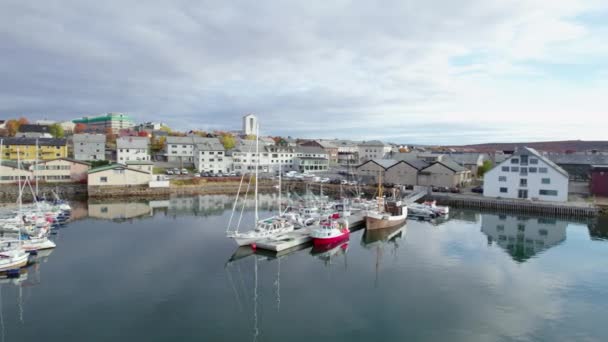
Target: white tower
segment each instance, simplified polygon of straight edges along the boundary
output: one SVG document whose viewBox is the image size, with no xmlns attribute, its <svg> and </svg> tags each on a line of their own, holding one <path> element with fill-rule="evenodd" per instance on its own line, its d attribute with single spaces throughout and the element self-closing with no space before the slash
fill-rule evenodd
<svg viewBox="0 0 608 342">
<path fill-rule="evenodd" d="M 248 114 L 243 117 L 243 133 L 246 135 L 258 135 L 258 121 L 256 116 L 252 114 Z"/>
</svg>

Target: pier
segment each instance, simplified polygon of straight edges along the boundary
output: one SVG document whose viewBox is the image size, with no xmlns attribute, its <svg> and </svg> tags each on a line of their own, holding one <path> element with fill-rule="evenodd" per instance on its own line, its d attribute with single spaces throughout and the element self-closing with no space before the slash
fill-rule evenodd
<svg viewBox="0 0 608 342">
<path fill-rule="evenodd" d="M 280 252 L 290 249 L 298 250 L 294 247 L 309 243 L 313 240 L 310 236 L 310 231 L 318 226 L 311 226 L 295 230 L 294 231 L 258 241 L 256 244 L 256 248 L 258 248 L 275 252 Z M 361 226 L 365 221 L 364 213 L 356 213 L 345 218 L 348 222 L 350 228 Z"/>
</svg>

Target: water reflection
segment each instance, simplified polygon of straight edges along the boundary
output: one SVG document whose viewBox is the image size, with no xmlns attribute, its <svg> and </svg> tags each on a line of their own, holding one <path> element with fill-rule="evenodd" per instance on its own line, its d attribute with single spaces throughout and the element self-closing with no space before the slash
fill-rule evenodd
<svg viewBox="0 0 608 342">
<path fill-rule="evenodd" d="M 487 237 L 488 245 L 495 243 L 506 250 L 511 255 L 513 259 L 519 262 L 524 262 L 542 251 L 557 245 L 566 240 L 566 230 L 568 222 L 551 218 L 545 218 L 522 216 L 515 216 L 495 214 L 484 214 L 481 215 L 481 230 Z"/>
</svg>

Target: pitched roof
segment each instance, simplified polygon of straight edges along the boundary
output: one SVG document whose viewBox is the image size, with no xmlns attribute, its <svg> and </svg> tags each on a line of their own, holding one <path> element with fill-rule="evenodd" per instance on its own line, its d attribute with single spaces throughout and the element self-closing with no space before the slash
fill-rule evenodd
<svg viewBox="0 0 608 342">
<path fill-rule="evenodd" d="M 366 164 L 370 163 L 374 163 L 380 166 L 386 170 L 387 169 L 399 163 L 401 161 L 389 159 L 372 159 L 365 162 L 356 167 L 358 168 Z"/>
<path fill-rule="evenodd" d="M 486 156 L 485 154 L 481 153 L 452 153 L 454 154 L 449 154 L 449 158 L 450 158 L 457 163 L 461 165 L 470 165 L 474 164 L 476 165 L 481 162 L 483 162 L 484 156 Z"/>
<path fill-rule="evenodd" d="M 545 157 L 557 164 L 568 164 L 591 165 L 603 165 L 608 164 L 608 155 L 592 154 L 552 154 Z"/>
<path fill-rule="evenodd" d="M 45 138 L 34 138 L 16 137 L 11 138 L 3 138 L 3 143 L 5 146 L 14 145 L 25 145 L 29 146 L 32 145 L 36 145 L 37 140 L 39 146 L 65 146 L 67 142 L 67 139 Z"/>
<path fill-rule="evenodd" d="M 148 172 L 140 170 L 129 168 L 125 165 L 119 164 L 110 164 L 108 165 L 102 166 L 95 168 L 90 169 L 87 173 L 90 174 L 103 171 L 115 169 L 123 169 L 132 171 L 142 173 L 148 174 Z"/>
<path fill-rule="evenodd" d="M 46 125 L 32 124 L 22 124 L 24 125 L 20 125 L 18 131 L 21 133 L 27 132 L 38 133 L 50 133 L 50 126 Z"/>
<path fill-rule="evenodd" d="M 223 145 L 218 138 L 205 138 L 205 140 L 201 141 L 196 144 L 196 149 L 200 151 L 224 151 L 225 149 Z"/>
<path fill-rule="evenodd" d="M 409 165 L 418 170 L 424 169 L 425 168 L 429 166 L 429 162 L 428 164 L 426 161 L 419 159 L 412 159 L 408 160 L 400 160 L 403 162 Z"/>
<path fill-rule="evenodd" d="M 359 144 L 359 146 L 388 146 L 388 145 L 381 141 L 377 140 L 373 140 L 369 141 L 365 141 Z"/>
<path fill-rule="evenodd" d="M 526 151 L 531 154 L 535 156 L 539 159 L 546 163 L 546 164 L 554 169 L 559 173 L 563 174 L 564 176 L 569 177 L 569 175 L 567 171 L 566 171 L 548 158 L 539 153 L 538 151 L 532 148 L 527 147 L 523 147 L 514 153 L 514 155 L 522 155 Z"/>
<path fill-rule="evenodd" d="M 89 143 L 105 143 L 106 141 L 106 135 L 102 134 L 80 133 L 82 134 L 75 134 L 73 135 L 73 139 L 74 143 L 78 142 Z"/>
<path fill-rule="evenodd" d="M 139 148 L 144 149 L 148 148 L 149 143 L 150 139 L 146 137 L 141 137 L 130 136 L 126 137 L 121 137 L 116 140 L 116 147 L 119 148 Z"/>
<path fill-rule="evenodd" d="M 436 164 L 439 164 L 447 168 L 456 173 L 459 172 L 467 171 L 467 169 L 466 169 L 457 163 L 452 160 L 448 158 L 446 158 L 441 161 L 434 162 L 430 164 L 426 167 L 424 169 L 428 168 Z"/>
<path fill-rule="evenodd" d="M 311 154 L 327 154 L 327 152 L 323 149 L 319 147 L 311 146 L 299 146 L 297 147 L 296 148 L 296 153 Z"/>
<path fill-rule="evenodd" d="M 43 164 L 59 160 L 64 160 L 70 162 L 91 166 L 91 163 L 84 161 L 74 159 L 65 157 L 60 157 L 62 158 L 58 158 L 50 160 L 41 160 L 37 163 L 39 164 Z"/>
</svg>

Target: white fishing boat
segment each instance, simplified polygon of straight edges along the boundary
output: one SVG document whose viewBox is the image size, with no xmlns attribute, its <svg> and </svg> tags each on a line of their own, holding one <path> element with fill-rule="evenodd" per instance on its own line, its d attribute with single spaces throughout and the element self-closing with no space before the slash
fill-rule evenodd
<svg viewBox="0 0 608 342">
<path fill-rule="evenodd" d="M 27 265 L 29 255 L 22 246 L 20 240 L 5 240 L 0 242 L 0 271 L 4 271 L 8 270 L 17 269 Z"/>
</svg>

